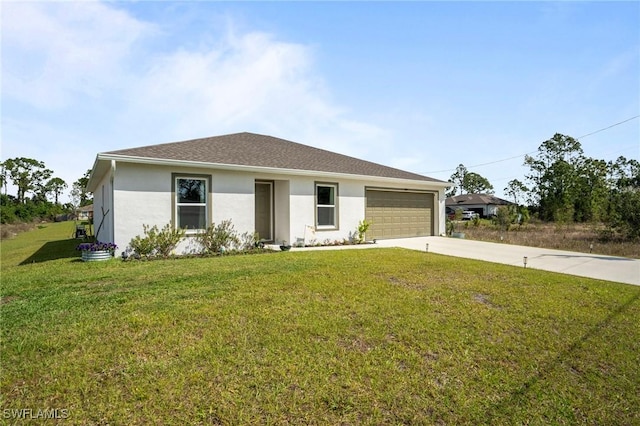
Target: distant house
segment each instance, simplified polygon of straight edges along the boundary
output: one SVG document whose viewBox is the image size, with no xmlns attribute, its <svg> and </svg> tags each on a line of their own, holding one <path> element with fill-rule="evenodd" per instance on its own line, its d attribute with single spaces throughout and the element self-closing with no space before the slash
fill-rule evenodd
<svg viewBox="0 0 640 426">
<path fill-rule="evenodd" d="M 493 216 L 497 214 L 497 209 L 501 206 L 507 206 L 515 204 L 490 194 L 463 194 L 461 195 L 446 198 L 445 203 L 446 209 L 448 212 L 460 209 L 467 211 L 474 211 L 484 218 Z"/>
<path fill-rule="evenodd" d="M 89 205 L 80 207 L 76 210 L 77 218 L 79 220 L 89 220 L 93 218 L 93 204 Z"/>
<path fill-rule="evenodd" d="M 318 242 L 348 239 L 354 234 L 359 222 L 365 219 L 373 222 L 366 235 L 367 239 L 401 238 L 445 234 L 445 190 L 451 183 L 270 136 L 248 133 L 227 135 L 98 153 L 87 187 L 94 194 L 95 222 L 103 224 L 99 240 L 114 242 L 122 249 L 126 248 L 132 238 L 143 233 L 143 225 L 160 226 L 170 223 L 175 227 L 187 228 L 187 236 L 177 251 L 187 252 L 190 238 L 213 223 L 230 220 L 238 232 L 258 233 L 261 239 L 277 242 L 302 243 L 314 239 Z"/>
</svg>

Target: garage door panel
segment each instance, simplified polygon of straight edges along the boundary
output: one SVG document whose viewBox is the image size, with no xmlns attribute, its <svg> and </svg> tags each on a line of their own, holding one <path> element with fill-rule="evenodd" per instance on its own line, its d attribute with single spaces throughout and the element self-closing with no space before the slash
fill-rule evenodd
<svg viewBox="0 0 640 426">
<path fill-rule="evenodd" d="M 373 223 L 367 233 L 368 239 L 396 238 L 433 235 L 433 216 L 434 196 L 430 193 L 423 193 L 392 191 L 366 190 L 367 201 L 365 218 Z"/>
</svg>

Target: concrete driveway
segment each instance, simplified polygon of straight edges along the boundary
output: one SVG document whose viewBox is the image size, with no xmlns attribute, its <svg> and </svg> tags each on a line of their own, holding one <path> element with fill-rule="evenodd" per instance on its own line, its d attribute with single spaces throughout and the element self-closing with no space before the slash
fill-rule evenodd
<svg viewBox="0 0 640 426">
<path fill-rule="evenodd" d="M 420 237 L 416 238 L 382 240 L 378 241 L 376 245 L 380 247 L 399 247 L 416 250 L 425 251 L 428 243 L 428 251 L 435 253 L 524 267 L 523 257 L 527 256 L 527 268 L 531 268 L 629 284 L 640 285 L 640 260 L 628 258 L 538 248 L 443 237 Z"/>
</svg>

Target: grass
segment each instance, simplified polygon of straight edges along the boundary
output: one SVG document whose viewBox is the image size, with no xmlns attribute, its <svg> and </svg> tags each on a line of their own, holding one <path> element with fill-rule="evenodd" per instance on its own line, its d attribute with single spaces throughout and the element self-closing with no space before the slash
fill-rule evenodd
<svg viewBox="0 0 640 426">
<path fill-rule="evenodd" d="M 14 237 L 18 234 L 32 229 L 37 225 L 33 222 L 26 223 L 24 222 L 13 224 L 2 224 L 0 227 L 0 240 L 9 239 Z"/>
<path fill-rule="evenodd" d="M 65 409 L 68 424 L 561 424 L 640 424 L 638 385 L 640 381 L 640 287 L 398 249 L 298 252 L 248 256 L 144 262 L 79 262 L 74 241 L 68 241 L 64 255 L 51 256 L 46 243 L 69 238 L 63 224 L 53 224 L 2 242 L 1 366 L 0 400 L 4 421 L 12 422 L 7 409 Z"/>
<path fill-rule="evenodd" d="M 573 251 L 587 253 L 591 252 L 604 255 L 618 256 L 634 258 L 640 258 L 640 240 L 626 240 L 618 238 L 606 238 L 602 225 L 596 224 L 569 223 L 563 224 L 534 221 L 521 226 L 514 226 L 507 232 L 494 225 L 488 220 L 481 220 L 479 226 L 474 226 L 471 221 L 461 222 L 457 225 L 458 231 L 465 233 L 465 238 L 477 240 L 546 248 Z"/>
</svg>

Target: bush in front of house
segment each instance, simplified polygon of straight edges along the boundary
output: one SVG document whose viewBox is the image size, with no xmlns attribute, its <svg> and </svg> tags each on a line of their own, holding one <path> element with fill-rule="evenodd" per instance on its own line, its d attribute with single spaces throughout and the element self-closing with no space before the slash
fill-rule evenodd
<svg viewBox="0 0 640 426">
<path fill-rule="evenodd" d="M 230 220 L 226 220 L 217 225 L 213 223 L 203 231 L 193 236 L 196 248 L 192 253 L 196 255 L 214 255 L 238 253 L 246 253 L 256 249 L 256 235 L 248 232 L 239 235 Z M 170 257 L 178 244 L 185 235 L 185 229 L 174 229 L 171 222 L 160 229 L 156 226 L 143 225 L 144 236 L 134 236 L 123 256 L 124 259 L 143 259 L 166 258 Z"/>
<path fill-rule="evenodd" d="M 200 246 L 203 254 L 215 254 L 235 250 L 240 244 L 240 240 L 234 227 L 230 220 L 225 220 L 216 226 L 213 222 L 206 230 L 201 233 L 197 234 L 196 239 Z"/>
<path fill-rule="evenodd" d="M 170 256 L 177 245 L 184 236 L 186 230 L 181 228 L 175 229 L 170 222 L 161 229 L 156 226 L 143 225 L 144 236 L 136 236 L 130 241 L 128 251 L 133 252 L 134 257 L 143 258 L 151 258 L 156 257 L 167 258 Z"/>
<path fill-rule="evenodd" d="M 201 254 L 218 254 L 250 251 L 256 248 L 256 235 L 248 232 L 239 235 L 232 224 L 231 220 L 225 220 L 217 225 L 213 223 L 204 231 L 196 235 L 196 240 L 201 248 Z"/>
</svg>

